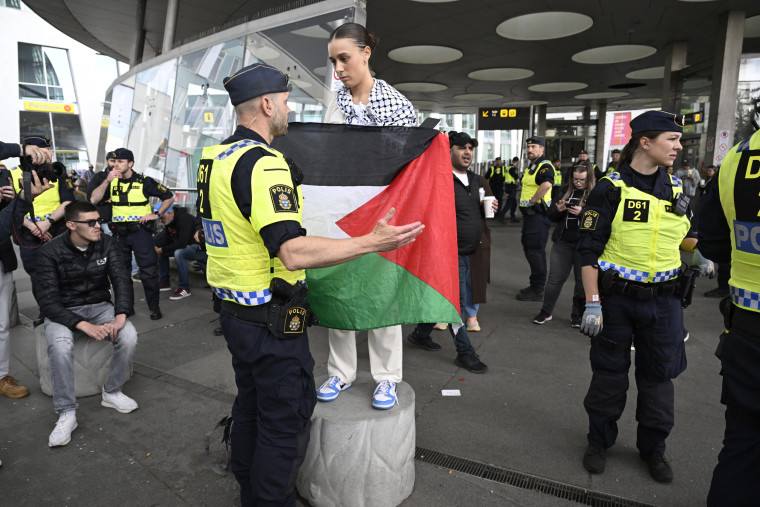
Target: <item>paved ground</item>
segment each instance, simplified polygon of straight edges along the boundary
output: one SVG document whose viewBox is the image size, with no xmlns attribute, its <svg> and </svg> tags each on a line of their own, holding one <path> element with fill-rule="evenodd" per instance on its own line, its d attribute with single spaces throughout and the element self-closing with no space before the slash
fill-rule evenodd
<svg viewBox="0 0 760 507">
<path fill-rule="evenodd" d="M 606 473 L 592 477 L 580 465 L 588 422 L 581 404 L 589 382 L 588 339 L 569 326 L 571 287 L 566 287 L 552 321 L 540 327 L 531 322 L 541 304 L 517 302 L 513 295 L 527 284 L 528 267 L 519 244 L 519 226 L 493 224 L 492 279 L 488 302 L 480 311 L 481 332 L 470 335 L 478 353 L 490 369 L 485 375 L 474 375 L 454 366 L 455 349 L 447 332 L 433 332 L 443 351 L 430 353 L 405 345 L 404 377 L 416 392 L 417 446 L 435 451 L 643 503 L 665 506 L 703 505 L 722 438 L 723 410 L 718 401 L 720 392 L 719 363 L 713 354 L 721 326 L 716 300 L 700 296 L 717 285 L 714 280 L 700 280 L 693 305 L 686 311 L 686 326 L 691 333 L 687 346 L 689 368 L 676 381 L 676 426 L 667 444 L 676 479 L 669 486 L 652 482 L 635 449 L 635 383 L 631 374 L 630 402 L 621 420 L 619 442 L 609 453 Z M 239 505 L 237 486 L 232 476 L 221 477 L 209 470 L 204 461 L 204 436 L 229 409 L 235 390 L 230 358 L 222 338 L 211 334 L 216 324 L 209 302 L 210 294 L 199 277 L 192 276 L 193 296 L 178 302 L 168 301 L 168 292 L 162 292 L 163 321 L 149 321 L 140 284 L 135 284 L 138 314 L 132 319 L 140 334 L 133 379 L 123 389 L 140 403 L 140 410 L 126 416 L 100 406 L 99 396 L 80 399 L 78 426 L 69 445 L 51 450 L 46 442 L 56 420 L 50 398 L 40 392 L 37 372 L 35 336 L 28 319 L 37 315 L 26 275 L 16 271 L 19 304 L 24 323 L 12 329 L 11 373 L 32 390 L 30 396 L 19 400 L 0 397 L 0 488 L 3 505 Z M 417 461 L 415 489 L 403 506 L 435 506 L 570 505 L 574 502 Z M 318 386 L 326 376 L 327 344 L 325 329 L 310 330 Z M 360 333 L 360 369 L 367 371 L 366 333 Z M 461 397 L 442 397 L 441 389 L 460 389 Z M 217 462 L 224 457 L 217 441 L 212 444 Z"/>
</svg>

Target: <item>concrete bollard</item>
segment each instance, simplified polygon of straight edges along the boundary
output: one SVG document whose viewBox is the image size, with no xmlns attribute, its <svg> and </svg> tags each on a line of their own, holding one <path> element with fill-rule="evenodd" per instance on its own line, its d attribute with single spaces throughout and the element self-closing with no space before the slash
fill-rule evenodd
<svg viewBox="0 0 760 507">
<path fill-rule="evenodd" d="M 304 462 L 299 472 L 296 486 L 299 494 L 313 506 L 392 507 L 397 506 L 412 493 L 415 478 L 414 457 L 416 439 L 415 422 L 415 394 L 410 385 L 404 382 L 397 384 L 399 405 L 389 410 L 378 410 L 371 407 L 371 397 L 376 385 L 368 374 L 363 376 L 333 402 L 319 402 L 312 417 L 311 439 Z"/>
<path fill-rule="evenodd" d="M 100 394 L 109 372 L 110 360 L 113 353 L 113 343 L 107 340 L 99 341 L 95 340 L 77 331 L 74 335 L 74 369 L 75 391 L 76 398 Z M 40 377 L 40 388 L 45 395 L 52 396 L 53 392 L 47 348 L 47 340 L 45 334 L 45 324 L 35 328 L 38 369 Z M 134 366 L 130 365 L 127 381 L 132 377 Z"/>
</svg>

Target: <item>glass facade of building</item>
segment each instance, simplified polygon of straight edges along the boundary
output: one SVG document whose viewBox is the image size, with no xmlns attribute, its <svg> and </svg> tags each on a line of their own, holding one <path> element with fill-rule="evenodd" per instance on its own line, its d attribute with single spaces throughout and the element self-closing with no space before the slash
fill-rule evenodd
<svg viewBox="0 0 760 507">
<path fill-rule="evenodd" d="M 219 33 L 186 46 L 187 51 L 175 57 L 172 53 L 137 67 L 109 89 L 105 101 L 97 163 L 101 168 L 106 152 L 124 146 L 135 152 L 135 170 L 161 182 L 175 191 L 177 204 L 194 207 L 197 168 L 204 147 L 217 144 L 229 136 L 235 129 L 235 114 L 222 80 L 244 66 L 259 62 L 271 65 L 290 75 L 291 90 L 288 104 L 292 111 L 289 121 L 308 122 L 321 122 L 327 105 L 333 94 L 331 89 L 332 73 L 328 73 L 327 39 L 334 28 L 355 18 L 356 8 L 350 7 L 269 27 L 267 19 L 256 21 Z M 289 13 L 288 20 L 299 18 L 297 9 Z"/>
</svg>

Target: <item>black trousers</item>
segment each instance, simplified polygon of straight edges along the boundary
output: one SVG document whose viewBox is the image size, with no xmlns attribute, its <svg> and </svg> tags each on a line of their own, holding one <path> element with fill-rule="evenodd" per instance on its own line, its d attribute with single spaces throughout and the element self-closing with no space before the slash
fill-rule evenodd
<svg viewBox="0 0 760 507">
<path fill-rule="evenodd" d="M 530 286 L 543 289 L 546 281 L 547 273 L 547 262 L 545 249 L 549 235 L 550 221 L 544 214 L 537 213 L 532 215 L 523 212 L 524 217 L 523 219 L 521 241 L 524 250 L 525 256 L 530 266 L 530 276 L 529 278 Z"/>
<path fill-rule="evenodd" d="M 221 311 L 220 321 L 232 358 L 238 392 L 232 409 L 231 446 L 231 468 L 241 488 L 241 506 L 296 506 L 295 483 L 298 471 L 305 457 L 310 435 L 311 423 L 310 419 L 316 404 L 316 392 L 313 375 L 314 362 L 309 350 L 307 335 L 294 340 L 278 340 L 266 328 L 236 319 Z"/>
<path fill-rule="evenodd" d="M 708 506 L 744 506 L 757 505 L 760 498 L 760 313 L 736 309 L 744 314 L 745 324 L 740 331 L 732 329 L 721 337 L 721 343 L 716 353 L 721 361 L 723 381 L 722 403 L 728 405 L 725 416 L 726 424 L 723 443 L 714 472 L 707 502 Z"/>
<path fill-rule="evenodd" d="M 637 447 L 642 454 L 653 451 L 664 452 L 666 439 L 674 424 L 674 388 L 672 382 L 686 367 L 684 340 L 683 316 L 680 300 L 674 296 L 658 296 L 649 300 L 637 300 L 624 295 L 608 295 L 602 299 L 603 327 L 601 335 L 591 340 L 590 360 L 592 369 L 592 379 L 584 403 L 589 419 L 588 442 L 596 447 L 609 448 L 615 443 L 618 432 L 617 423 L 625 407 L 629 384 L 628 373 L 631 363 L 631 341 L 635 346 L 635 377 L 638 389 L 636 414 L 637 426 Z"/>
<path fill-rule="evenodd" d="M 155 251 L 155 244 L 152 236 L 146 229 L 140 228 L 139 230 L 122 235 L 118 235 L 118 240 L 121 247 L 125 250 L 124 261 L 127 268 L 127 272 L 131 272 L 131 254 L 134 253 L 137 264 L 140 269 L 140 277 L 143 287 L 147 304 L 150 310 L 159 308 L 158 265 L 158 257 Z"/>
</svg>

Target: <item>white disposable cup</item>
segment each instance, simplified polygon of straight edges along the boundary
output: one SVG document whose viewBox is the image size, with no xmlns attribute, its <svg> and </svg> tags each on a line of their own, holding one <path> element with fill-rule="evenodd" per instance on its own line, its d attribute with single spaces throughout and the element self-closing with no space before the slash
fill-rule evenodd
<svg viewBox="0 0 760 507">
<path fill-rule="evenodd" d="M 493 196 L 486 196 L 483 201 L 484 211 L 486 218 L 494 218 L 494 212 L 492 208 L 495 197 Z"/>
</svg>

